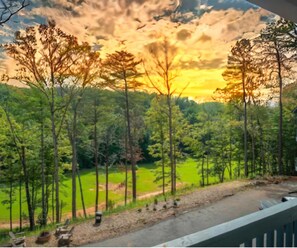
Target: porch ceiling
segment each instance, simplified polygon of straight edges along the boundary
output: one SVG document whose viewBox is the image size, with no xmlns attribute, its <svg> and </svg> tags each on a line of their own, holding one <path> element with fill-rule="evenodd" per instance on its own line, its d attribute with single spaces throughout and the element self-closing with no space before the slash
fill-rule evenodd
<svg viewBox="0 0 297 248">
<path fill-rule="evenodd" d="M 247 0 L 250 2 L 261 7 L 270 11 L 284 18 L 292 21 L 296 23 L 297 23 L 297 0 Z"/>
</svg>

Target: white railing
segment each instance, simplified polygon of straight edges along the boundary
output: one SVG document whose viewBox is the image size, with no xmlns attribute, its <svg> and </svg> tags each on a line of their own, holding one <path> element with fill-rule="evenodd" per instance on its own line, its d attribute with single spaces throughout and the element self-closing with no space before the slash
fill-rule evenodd
<svg viewBox="0 0 297 248">
<path fill-rule="evenodd" d="M 158 245 L 158 247 L 181 247 L 231 247 L 242 246 L 249 247 L 253 246 L 262 247 L 292 247 L 297 246 L 297 199 L 295 199 L 275 205 L 271 207 L 233 220 L 180 238 Z"/>
</svg>

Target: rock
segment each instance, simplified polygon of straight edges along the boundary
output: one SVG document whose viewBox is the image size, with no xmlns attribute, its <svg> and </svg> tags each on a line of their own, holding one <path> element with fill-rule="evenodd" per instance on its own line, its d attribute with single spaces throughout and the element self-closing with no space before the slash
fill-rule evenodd
<svg viewBox="0 0 297 248">
<path fill-rule="evenodd" d="M 225 198 L 230 197 L 234 195 L 234 193 L 230 193 L 222 196 L 224 197 L 222 198 Z"/>
<path fill-rule="evenodd" d="M 141 208 L 137 210 L 139 213 L 143 211 L 142 210 Z"/>
</svg>

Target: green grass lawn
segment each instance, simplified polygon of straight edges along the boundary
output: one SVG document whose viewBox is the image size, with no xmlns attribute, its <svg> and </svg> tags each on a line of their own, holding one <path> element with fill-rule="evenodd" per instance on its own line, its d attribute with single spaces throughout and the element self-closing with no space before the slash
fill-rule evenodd
<svg viewBox="0 0 297 248">
<path fill-rule="evenodd" d="M 155 175 L 156 171 L 161 169 L 152 164 L 142 164 L 138 166 L 137 175 L 137 195 L 143 195 L 162 190 L 161 182 L 155 182 Z M 202 175 L 198 174 L 197 163 L 194 159 L 189 158 L 177 166 L 177 173 L 179 178 L 178 183 L 182 186 L 197 185 L 199 187 Z M 116 189 L 120 183 L 123 183 L 125 179 L 125 173 L 116 168 L 111 168 L 109 176 L 110 187 L 109 194 L 109 198 L 120 205 L 124 200 L 124 187 Z M 94 207 L 95 197 L 95 170 L 93 169 L 81 171 L 81 181 L 82 181 L 84 197 L 86 208 Z M 61 188 L 60 186 L 61 199 L 63 202 L 64 206 L 62 210 L 64 214 L 71 212 L 71 179 L 70 175 L 66 175 Z M 100 184 L 99 199 L 99 203 L 104 203 L 105 199 L 105 171 L 100 169 L 99 172 L 100 173 L 99 180 Z M 0 207 L 0 223 L 7 222 L 9 221 L 9 211 L 5 205 L 1 204 Z M 18 190 L 16 190 L 16 200 L 13 206 L 13 219 L 17 220 L 19 216 L 19 205 Z M 82 209 L 78 180 L 77 183 L 77 209 Z M 219 181 L 217 177 L 209 176 L 209 184 L 216 183 Z M 0 190 L 0 203 L 8 197 L 4 192 Z M 26 212 L 25 192 L 22 192 L 23 211 Z M 130 172 L 128 177 L 129 183 L 129 195 L 131 199 L 131 174 Z M 228 174 L 226 170 L 225 176 L 228 181 Z M 35 211 L 38 213 L 42 210 L 40 208 Z M 48 216 L 52 216 L 50 212 Z"/>
</svg>

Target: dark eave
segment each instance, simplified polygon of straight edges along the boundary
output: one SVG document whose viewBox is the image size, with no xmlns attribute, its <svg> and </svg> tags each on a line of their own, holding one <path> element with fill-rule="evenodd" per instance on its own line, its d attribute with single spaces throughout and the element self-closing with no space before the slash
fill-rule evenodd
<svg viewBox="0 0 297 248">
<path fill-rule="evenodd" d="M 258 6 L 268 10 L 286 19 L 293 21 L 293 22 L 297 23 L 297 0 L 247 0 L 250 2 Z"/>
</svg>

